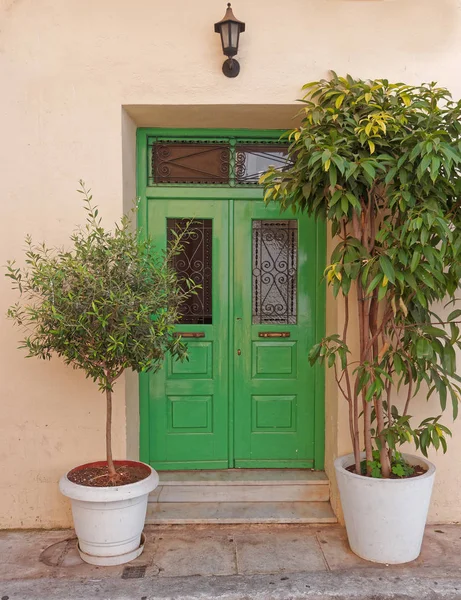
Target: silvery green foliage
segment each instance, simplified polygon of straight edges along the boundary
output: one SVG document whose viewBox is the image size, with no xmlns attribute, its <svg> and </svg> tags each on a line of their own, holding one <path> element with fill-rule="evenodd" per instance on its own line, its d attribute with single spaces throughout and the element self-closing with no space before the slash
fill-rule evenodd
<svg viewBox="0 0 461 600">
<path fill-rule="evenodd" d="M 178 310 L 181 303 L 195 289 L 191 281 L 179 281 L 169 259 L 181 250 L 181 236 L 177 236 L 167 253 L 158 251 L 149 239 L 142 238 L 134 231 L 129 217 L 124 216 L 112 231 L 104 229 L 91 195 L 80 181 L 87 216 L 86 225 L 72 234 L 68 248 L 50 248 L 44 244 L 37 245 L 27 236 L 26 267 L 20 268 L 11 260 L 7 266 L 7 275 L 21 295 L 20 301 L 9 309 L 8 314 L 26 332 L 20 347 L 27 348 L 28 356 L 49 359 L 54 354 L 63 358 L 66 363 L 83 370 L 103 390 L 112 390 L 113 383 L 125 369 L 130 368 L 137 372 L 156 371 L 161 365 L 167 352 L 177 359 L 186 358 L 186 348 L 179 338 L 173 335 L 174 324 L 179 320 Z"/>
</svg>

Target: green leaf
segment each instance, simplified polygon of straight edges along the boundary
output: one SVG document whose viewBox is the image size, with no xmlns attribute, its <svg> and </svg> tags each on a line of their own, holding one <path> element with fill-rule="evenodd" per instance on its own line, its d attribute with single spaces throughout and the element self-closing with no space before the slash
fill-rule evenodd
<svg viewBox="0 0 461 600">
<path fill-rule="evenodd" d="M 353 194 L 349 192 L 346 192 L 346 196 L 350 203 L 354 208 L 360 209 L 360 203 L 356 196 Z"/>
<path fill-rule="evenodd" d="M 444 455 L 447 451 L 447 444 L 445 438 L 442 437 L 441 436 L 440 441 L 443 451 Z"/>
<path fill-rule="evenodd" d="M 355 162 L 350 162 L 345 172 L 345 175 L 346 181 L 355 173 L 358 167 L 358 164 Z"/>
<path fill-rule="evenodd" d="M 419 338 L 417 342 L 416 349 L 417 356 L 419 359 L 427 357 L 432 351 L 429 343 L 427 339 L 422 337 L 420 338 Z"/>
<path fill-rule="evenodd" d="M 385 275 L 392 284 L 395 284 L 395 272 L 391 262 L 387 256 L 383 255 L 379 257 L 379 262 L 381 267 Z"/>
<path fill-rule="evenodd" d="M 439 157 L 435 156 L 433 156 L 431 160 L 431 178 L 433 182 L 435 182 L 437 178 L 439 171 L 441 163 L 441 161 Z"/>
<path fill-rule="evenodd" d="M 325 165 L 328 161 L 328 164 L 330 164 L 331 154 L 330 150 L 325 150 L 321 156 L 322 164 L 323 165 Z M 325 171 L 329 170 L 327 169 L 329 168 L 325 168 Z"/>
<path fill-rule="evenodd" d="M 417 284 L 416 280 L 414 276 L 411 272 L 405 271 L 404 274 L 404 278 L 405 280 L 410 286 L 413 290 L 417 290 Z"/>
<path fill-rule="evenodd" d="M 443 366 L 450 375 L 456 371 L 456 357 L 454 349 L 451 345 L 445 345 L 443 353 Z"/>
<path fill-rule="evenodd" d="M 420 279 L 429 287 L 432 289 L 435 289 L 435 286 L 434 281 L 432 276 L 423 269 L 420 269 L 419 274 Z"/>
<path fill-rule="evenodd" d="M 376 172 L 374 167 L 368 162 L 363 162 L 362 165 L 363 170 L 369 175 L 371 179 L 375 179 L 376 175 Z"/>
<path fill-rule="evenodd" d="M 335 106 L 338 110 L 340 108 L 344 100 L 345 96 L 345 94 L 342 94 L 338 96 L 335 103 Z"/>
<path fill-rule="evenodd" d="M 422 144 L 420 143 L 419 143 L 415 145 L 411 152 L 409 156 L 409 161 L 412 162 L 416 159 L 416 158 L 421 152 L 422 148 Z M 399 165 L 399 169 L 400 167 L 402 165 Z"/>
<path fill-rule="evenodd" d="M 424 326 L 424 332 L 427 334 L 438 337 L 447 337 L 447 332 L 443 329 L 432 326 Z"/>
<path fill-rule="evenodd" d="M 401 97 L 406 107 L 409 107 L 411 104 L 411 99 L 409 95 L 405 94 L 401 94 Z"/>
<path fill-rule="evenodd" d="M 421 255 L 419 250 L 418 250 L 413 253 L 413 254 L 410 265 L 410 269 L 411 273 L 414 273 L 416 269 L 419 264 Z"/>
<path fill-rule="evenodd" d="M 330 200 L 330 206 L 334 206 L 341 198 L 343 193 L 341 190 L 336 190 Z"/>
<path fill-rule="evenodd" d="M 419 174 L 421 177 L 428 168 L 431 161 L 431 157 L 430 155 L 426 155 L 422 159 L 418 168 Z"/>
<path fill-rule="evenodd" d="M 387 286 L 383 286 L 381 285 L 378 290 L 378 300 L 379 302 L 382 301 L 388 292 Z"/>
<path fill-rule="evenodd" d="M 447 318 L 447 321 L 454 321 L 461 317 L 461 309 L 456 309 L 449 314 Z"/>
<path fill-rule="evenodd" d="M 442 411 L 444 411 L 446 407 L 447 397 L 447 389 L 445 385 L 440 379 L 439 377 L 435 380 L 437 392 L 438 390 L 440 404 Z"/>
<path fill-rule="evenodd" d="M 394 167 L 390 169 L 386 175 L 384 180 L 385 182 L 385 184 L 389 184 L 394 178 L 397 172 L 397 168 L 395 167 Z"/>
<path fill-rule="evenodd" d="M 309 183 L 304 184 L 302 188 L 303 194 L 305 198 L 309 198 L 310 195 L 312 190 L 312 186 L 311 182 L 307 182 Z"/>
<path fill-rule="evenodd" d="M 343 158 L 337 155 L 333 155 L 332 158 L 333 163 L 335 164 L 342 175 L 344 174 L 345 170 L 345 162 Z"/>
<path fill-rule="evenodd" d="M 452 388 L 450 391 L 451 395 L 452 402 L 453 416 L 453 420 L 457 419 L 458 415 L 459 405 L 459 401 L 458 397 Z M 444 438 L 441 438 L 441 442 L 442 440 Z"/>
<path fill-rule="evenodd" d="M 382 280 L 383 276 L 382 273 L 378 273 L 373 279 L 369 285 L 366 291 L 367 294 L 371 294 L 371 293 L 379 284 Z"/>
<path fill-rule="evenodd" d="M 329 176 L 330 185 L 333 187 L 335 187 L 337 182 L 337 173 L 336 168 L 332 165 L 331 165 L 328 170 Z"/>
</svg>

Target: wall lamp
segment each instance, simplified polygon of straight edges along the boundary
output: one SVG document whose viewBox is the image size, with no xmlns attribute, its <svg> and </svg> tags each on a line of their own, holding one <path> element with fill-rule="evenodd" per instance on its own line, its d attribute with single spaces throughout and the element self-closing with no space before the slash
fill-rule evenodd
<svg viewBox="0 0 461 600">
<path fill-rule="evenodd" d="M 221 21 L 215 23 L 214 28 L 215 32 L 220 34 L 222 44 L 223 52 L 228 58 L 224 63 L 222 69 L 225 76 L 235 78 L 240 72 L 240 66 L 238 62 L 234 57 L 238 53 L 239 37 L 245 30 L 245 23 L 237 19 L 234 15 L 231 7 L 231 3 L 228 3 L 225 15 Z"/>
</svg>

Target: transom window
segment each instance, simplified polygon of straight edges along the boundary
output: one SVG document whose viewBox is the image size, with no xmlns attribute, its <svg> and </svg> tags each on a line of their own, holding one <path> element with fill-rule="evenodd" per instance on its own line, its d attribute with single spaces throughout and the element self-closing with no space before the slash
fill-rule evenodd
<svg viewBox="0 0 461 600">
<path fill-rule="evenodd" d="M 275 140 L 259 141 L 234 138 L 201 140 L 165 139 L 150 137 L 148 141 L 148 185 L 190 185 L 251 186 L 257 186 L 261 175 L 272 165 L 280 169 L 288 168 L 290 164 L 287 154 L 288 145 Z"/>
</svg>

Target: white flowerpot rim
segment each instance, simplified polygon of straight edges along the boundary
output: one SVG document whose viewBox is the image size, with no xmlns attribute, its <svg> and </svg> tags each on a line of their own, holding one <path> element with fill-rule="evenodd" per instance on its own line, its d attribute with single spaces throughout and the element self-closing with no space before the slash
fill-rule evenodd
<svg viewBox="0 0 461 600">
<path fill-rule="evenodd" d="M 84 464 L 76 467 L 61 477 L 59 484 L 60 491 L 66 496 L 74 500 L 79 500 L 88 502 L 111 502 L 132 499 L 149 493 L 157 487 L 159 481 L 159 477 L 157 473 L 150 465 L 138 461 L 124 460 L 114 460 L 115 466 L 132 466 L 145 468 L 147 476 L 143 479 L 134 483 L 124 485 L 107 487 L 103 486 L 98 487 L 92 486 L 88 486 L 72 482 L 68 479 L 68 475 L 74 471 L 92 467 L 106 466 L 108 462 L 104 460 Z"/>
<path fill-rule="evenodd" d="M 423 474 L 415 477 L 397 478 L 377 478 L 369 477 L 350 472 L 344 467 L 353 465 L 355 461 L 354 454 L 350 452 L 350 454 L 341 456 L 335 459 L 334 466 L 336 470 L 344 472 L 349 477 L 372 482 L 377 485 L 403 485 L 410 481 L 422 480 L 433 476 L 436 470 L 435 465 L 427 459 L 423 457 L 405 453 L 401 453 L 402 457 L 412 465 L 421 464 L 425 466 L 428 470 Z M 365 459 L 365 454 L 364 451 L 361 455 L 361 460 Z"/>
</svg>

